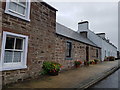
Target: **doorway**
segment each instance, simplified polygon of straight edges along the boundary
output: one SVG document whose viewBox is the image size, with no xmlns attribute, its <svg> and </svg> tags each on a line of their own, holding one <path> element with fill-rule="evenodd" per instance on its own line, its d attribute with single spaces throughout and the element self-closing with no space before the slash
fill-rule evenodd
<svg viewBox="0 0 120 90">
<path fill-rule="evenodd" d="M 90 47 L 86 46 L 86 60 L 89 61 L 89 48 Z"/>
</svg>

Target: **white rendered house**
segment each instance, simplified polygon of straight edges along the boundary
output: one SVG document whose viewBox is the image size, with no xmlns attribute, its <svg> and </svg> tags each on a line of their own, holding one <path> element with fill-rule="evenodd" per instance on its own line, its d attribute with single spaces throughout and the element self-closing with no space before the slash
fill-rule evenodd
<svg viewBox="0 0 120 90">
<path fill-rule="evenodd" d="M 101 47 L 101 60 L 103 61 L 106 55 L 107 56 L 115 56 L 113 57 L 117 58 L 117 47 L 115 46 L 111 43 L 110 42 L 109 40 L 105 38 L 105 33 L 100 33 L 96 34 L 90 30 L 89 29 L 89 22 L 87 21 L 82 21 L 84 22 L 79 22 L 78 25 L 78 33 L 82 34 L 84 31 L 86 34 L 88 39 L 89 39 L 98 46 Z"/>
</svg>

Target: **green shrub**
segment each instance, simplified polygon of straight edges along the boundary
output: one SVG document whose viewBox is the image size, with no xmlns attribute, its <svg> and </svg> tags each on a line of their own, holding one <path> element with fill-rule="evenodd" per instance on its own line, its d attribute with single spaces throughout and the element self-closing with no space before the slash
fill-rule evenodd
<svg viewBox="0 0 120 90">
<path fill-rule="evenodd" d="M 90 64 L 94 64 L 96 62 L 94 60 L 90 60 L 89 62 Z"/>
<path fill-rule="evenodd" d="M 45 61 L 44 60 L 43 65 L 42 69 L 43 67 L 43 72 L 41 73 L 46 74 L 50 72 L 59 72 L 62 65 L 58 63 L 50 61 Z"/>
<path fill-rule="evenodd" d="M 83 63 L 79 60 L 75 60 L 77 61 L 74 61 L 74 65 L 76 66 L 81 64 Z"/>
<path fill-rule="evenodd" d="M 98 59 L 94 59 L 95 63 L 99 62 L 99 60 Z"/>
<path fill-rule="evenodd" d="M 114 56 L 110 56 L 108 57 L 109 61 L 114 61 L 115 59 L 115 57 Z"/>
<path fill-rule="evenodd" d="M 109 57 L 105 57 L 104 61 L 114 61 L 115 59 L 115 57 L 113 56 L 107 56 Z"/>
</svg>

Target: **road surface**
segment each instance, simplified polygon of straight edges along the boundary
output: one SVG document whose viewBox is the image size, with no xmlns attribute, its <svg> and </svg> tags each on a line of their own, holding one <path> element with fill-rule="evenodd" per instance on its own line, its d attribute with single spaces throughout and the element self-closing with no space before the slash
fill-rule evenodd
<svg viewBox="0 0 120 90">
<path fill-rule="evenodd" d="M 120 69 L 118 70 L 103 80 L 99 82 L 91 87 L 89 88 L 120 88 Z"/>
</svg>

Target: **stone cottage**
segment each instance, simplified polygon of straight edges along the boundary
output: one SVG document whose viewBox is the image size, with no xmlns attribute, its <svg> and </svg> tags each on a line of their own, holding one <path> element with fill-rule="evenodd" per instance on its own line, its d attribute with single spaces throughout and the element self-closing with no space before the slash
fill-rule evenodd
<svg viewBox="0 0 120 90">
<path fill-rule="evenodd" d="M 44 2 L 30 2 L 30 0 L 25 0 L 25 2 L 21 2 L 20 0 L 6 0 L 6 2 L 2 2 L 2 6 L 0 9 L 0 13 L 2 16 L 2 24 L 0 32 L 1 53 L 0 60 L 0 71 L 2 71 L 2 78 L 3 84 L 14 83 L 12 82 L 22 81 L 27 78 L 33 78 L 37 77 L 42 69 L 42 65 L 43 61 L 48 60 L 60 62 L 66 69 L 72 67 L 73 65 L 73 61 L 76 60 L 82 60 L 80 61 L 87 60 L 92 60 L 96 58 L 100 59 L 101 51 L 100 47 L 99 47 L 87 38 L 87 33 L 85 32 L 78 33 L 64 26 L 57 23 L 57 28 L 56 25 L 56 9 Z"/>
<path fill-rule="evenodd" d="M 2 20 L 1 39 L 1 56 L 0 65 L 3 77 L 3 84 L 11 83 L 19 80 L 23 80 L 26 78 L 32 77 L 33 78 L 39 75 L 40 70 L 41 72 L 42 62 L 45 60 L 55 60 L 54 56 L 55 50 L 55 40 L 56 16 L 56 12 L 57 10 L 44 2 L 30 2 L 30 0 L 26 0 L 26 2 L 19 2 L 19 0 L 6 0 L 6 2 L 2 2 L 2 8 L 0 8 L 2 16 Z"/>
<path fill-rule="evenodd" d="M 58 23 L 56 23 L 56 42 L 55 53 L 55 57 L 57 61 L 62 62 L 62 64 L 66 67 L 64 68 L 68 68 L 72 66 L 73 65 L 73 61 L 76 60 L 82 60 L 80 61 L 88 60 L 88 61 L 90 60 L 99 59 L 100 61 L 101 57 L 101 48 L 99 47 L 91 41 L 89 40 L 86 32 L 83 32 L 79 33 L 75 31 L 71 30 L 73 29 L 68 28 L 65 26 Z"/>
</svg>

